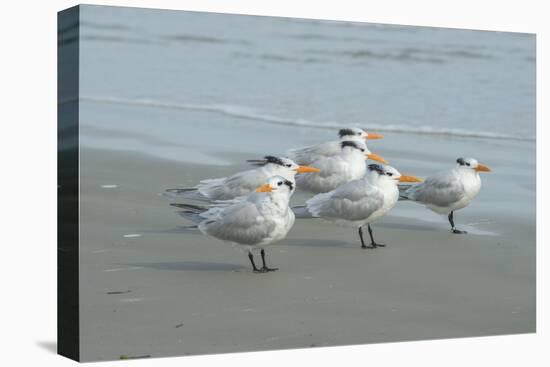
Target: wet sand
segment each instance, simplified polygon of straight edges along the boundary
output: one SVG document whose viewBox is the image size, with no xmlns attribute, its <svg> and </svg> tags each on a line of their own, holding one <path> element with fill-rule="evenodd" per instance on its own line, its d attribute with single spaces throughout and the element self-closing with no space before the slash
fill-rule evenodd
<svg viewBox="0 0 550 367">
<path fill-rule="evenodd" d="M 286 240 L 268 248 L 268 264 L 281 270 L 266 274 L 252 274 L 247 258 L 233 247 L 183 228 L 187 224 L 169 207 L 167 199 L 158 194 L 176 184 L 190 185 L 203 178 L 224 176 L 247 167 L 242 162 L 251 154 L 219 153 L 219 159 L 231 163 L 222 165 L 195 164 L 165 160 L 132 152 L 82 149 L 81 154 L 81 322 L 82 360 L 108 360 L 132 357 L 151 357 L 416 340 L 535 332 L 535 253 L 534 146 L 515 142 L 485 143 L 430 138 L 431 149 L 449 148 L 436 156 L 426 153 L 422 136 L 407 145 L 408 137 L 397 135 L 379 144 L 378 152 L 391 161 L 396 158 L 405 172 L 422 176 L 447 167 L 459 148 L 474 152 L 485 151 L 483 161 L 495 169 L 492 176 L 484 176 L 484 187 L 474 205 L 456 213 L 457 224 L 473 233 L 459 236 L 451 234 L 446 220 L 413 203 L 400 202 L 391 215 L 374 225 L 376 239 L 389 247 L 362 251 L 355 231 L 314 220 L 298 220 Z M 292 201 L 299 204 L 306 196 L 298 193 Z"/>
</svg>

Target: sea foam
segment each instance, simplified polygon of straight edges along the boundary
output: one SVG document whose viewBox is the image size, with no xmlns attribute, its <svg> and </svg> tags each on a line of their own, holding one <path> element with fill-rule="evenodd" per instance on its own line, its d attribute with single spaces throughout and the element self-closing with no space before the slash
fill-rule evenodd
<svg viewBox="0 0 550 367">
<path fill-rule="evenodd" d="M 140 98 L 133 99 L 129 98 L 88 96 L 82 96 L 79 100 L 100 103 L 122 104 L 158 108 L 188 110 L 201 111 L 221 114 L 233 117 L 258 121 L 278 125 L 315 128 L 320 129 L 338 129 L 344 126 L 366 125 L 354 122 L 320 121 L 314 121 L 309 119 L 284 117 L 260 112 L 250 107 L 227 104 L 201 104 Z M 365 128 L 378 131 L 426 135 L 432 135 L 505 140 L 528 141 L 535 141 L 535 136 L 520 136 L 516 135 L 499 133 L 490 131 L 476 131 L 457 128 L 442 128 L 426 125 L 419 126 L 390 124 L 375 124 L 369 123 Z M 61 104 L 69 100 L 60 102 Z"/>
</svg>

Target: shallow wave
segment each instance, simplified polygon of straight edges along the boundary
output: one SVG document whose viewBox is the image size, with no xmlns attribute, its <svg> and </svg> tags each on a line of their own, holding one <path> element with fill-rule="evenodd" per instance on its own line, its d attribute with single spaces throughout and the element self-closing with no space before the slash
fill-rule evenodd
<svg viewBox="0 0 550 367">
<path fill-rule="evenodd" d="M 200 104 L 179 102 L 163 101 L 144 98 L 136 99 L 112 97 L 82 96 L 79 100 L 101 103 L 123 104 L 127 105 L 144 106 L 150 107 L 200 111 L 218 113 L 233 117 L 248 119 L 279 125 L 302 127 L 308 127 L 322 129 L 335 129 L 345 126 L 354 126 L 358 123 L 350 122 L 322 121 L 315 121 L 299 118 L 291 118 L 278 116 L 262 113 L 248 107 L 225 104 Z M 426 125 L 422 126 L 399 125 L 389 124 L 368 124 L 366 128 L 377 131 L 418 134 L 475 138 L 525 141 L 535 141 L 535 137 L 529 136 L 520 136 L 496 133 L 485 131 L 473 131 L 455 128 L 440 128 Z"/>
</svg>

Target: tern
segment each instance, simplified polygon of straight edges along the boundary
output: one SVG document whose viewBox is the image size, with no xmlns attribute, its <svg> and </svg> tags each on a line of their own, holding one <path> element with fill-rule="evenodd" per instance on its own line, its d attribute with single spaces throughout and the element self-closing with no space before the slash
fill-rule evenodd
<svg viewBox="0 0 550 367">
<path fill-rule="evenodd" d="M 397 203 L 399 197 L 398 182 L 420 182 L 421 180 L 413 176 L 401 175 L 394 167 L 375 164 L 369 164 L 367 171 L 363 178 L 348 182 L 329 192 L 319 194 L 306 201 L 306 206 L 294 207 L 298 218 L 320 218 L 340 225 L 357 228 L 362 249 L 386 246 L 375 242 L 372 229 L 370 224 L 388 213 Z M 367 224 L 371 242 L 370 246 L 365 245 L 362 227 Z"/>
<path fill-rule="evenodd" d="M 301 189 L 315 193 L 321 193 L 330 191 L 335 189 L 341 185 L 364 176 L 366 171 L 366 159 L 376 160 L 383 163 L 387 163 L 384 159 L 376 154 L 371 153 L 364 142 L 358 141 L 343 141 L 339 143 L 340 151 L 337 155 L 321 157 L 310 164 L 319 169 L 320 172 L 301 175 L 296 178 L 297 186 Z"/>
<path fill-rule="evenodd" d="M 246 197 L 227 201 L 218 202 L 207 208 L 189 204 L 171 204 L 171 205 L 185 210 L 179 212 L 180 215 L 196 224 L 199 230 L 204 234 L 240 246 L 247 252 L 254 272 L 266 272 L 278 270 L 277 268 L 269 268 L 266 264 L 264 247 L 284 239 L 294 223 L 295 216 L 289 205 L 289 200 L 296 186 L 289 180 L 281 176 L 274 176 Z M 259 268 L 255 265 L 253 253 L 256 249 L 260 251 L 263 266 Z"/>
<path fill-rule="evenodd" d="M 292 149 L 287 152 L 287 156 L 293 160 L 298 164 L 308 165 L 322 157 L 328 157 L 336 155 L 340 153 L 340 143 L 343 141 L 363 141 L 367 139 L 379 139 L 383 138 L 383 135 L 375 133 L 368 133 L 359 128 L 348 128 L 339 130 L 338 134 L 340 139 L 339 140 L 331 141 L 296 149 Z"/>
<path fill-rule="evenodd" d="M 451 226 L 451 231 L 456 234 L 463 234 L 468 232 L 456 229 L 454 221 L 454 211 L 461 209 L 469 205 L 479 192 L 481 187 L 481 181 L 479 172 L 489 172 L 490 168 L 480 163 L 475 158 L 458 158 L 456 167 L 449 171 L 439 173 L 429 177 L 422 183 L 403 189 L 400 197 L 423 204 L 428 208 L 436 213 L 448 215 L 448 219 Z"/>
<path fill-rule="evenodd" d="M 231 200 L 248 194 L 264 183 L 272 176 L 280 176 L 294 184 L 296 173 L 313 173 L 321 171 L 317 168 L 306 166 L 300 166 L 288 158 L 272 156 L 267 156 L 260 160 L 248 160 L 249 163 L 260 167 L 253 169 L 241 172 L 228 177 L 202 180 L 198 185 L 190 188 L 179 188 L 166 190 L 167 194 L 172 197 L 174 196 L 204 202 L 211 202 L 221 200 Z"/>
</svg>

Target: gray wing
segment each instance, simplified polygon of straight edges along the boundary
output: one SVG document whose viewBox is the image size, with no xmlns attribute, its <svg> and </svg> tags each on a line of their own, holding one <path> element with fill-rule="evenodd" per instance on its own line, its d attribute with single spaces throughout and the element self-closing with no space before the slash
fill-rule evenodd
<svg viewBox="0 0 550 367">
<path fill-rule="evenodd" d="M 296 149 L 292 149 L 287 152 L 287 156 L 291 159 L 298 164 L 303 165 L 308 165 L 322 157 L 335 155 L 339 153 L 341 149 L 338 141 L 332 141 L 328 142 L 322 143 L 319 144 Z"/>
<path fill-rule="evenodd" d="M 377 188 L 364 182 L 364 180 L 354 180 L 337 188 L 337 189 L 331 192 L 317 195 L 306 202 L 308 208 L 313 215 L 325 218 L 343 219 L 351 221 L 363 220 L 369 217 L 383 206 L 384 197 L 381 191 Z"/>
<path fill-rule="evenodd" d="M 273 230 L 275 226 L 273 222 L 266 220 L 264 216 L 259 212 L 257 207 L 253 202 L 247 201 L 242 201 L 226 207 L 215 207 L 200 215 L 206 219 L 199 224 L 199 229 L 207 234 L 222 240 L 229 241 L 241 244 L 253 245 L 258 243 L 267 237 Z"/>
<path fill-rule="evenodd" d="M 406 191 L 406 197 L 412 200 L 427 204 L 443 207 L 447 206 L 462 199 L 464 196 L 464 187 L 454 171 L 450 171 L 437 174 L 429 177 L 422 183 L 413 186 Z"/>
<path fill-rule="evenodd" d="M 296 177 L 297 187 L 307 190 L 317 192 L 327 192 L 340 186 L 348 181 L 352 175 L 351 172 L 351 167 L 349 163 L 339 157 L 324 157 L 312 163 L 313 166 L 320 169 L 320 172 L 302 174 Z"/>
<path fill-rule="evenodd" d="M 226 178 L 207 180 L 203 180 L 197 187 L 200 193 L 212 200 L 229 200 L 237 197 L 246 195 L 252 192 L 267 180 L 265 173 L 259 169 L 252 169 L 232 175 Z"/>
</svg>

